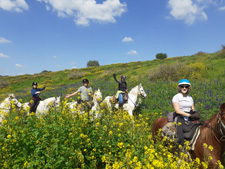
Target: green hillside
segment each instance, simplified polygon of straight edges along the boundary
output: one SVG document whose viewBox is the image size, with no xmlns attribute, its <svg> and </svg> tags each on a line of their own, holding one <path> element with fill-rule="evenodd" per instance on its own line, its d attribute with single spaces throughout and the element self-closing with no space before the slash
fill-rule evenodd
<svg viewBox="0 0 225 169">
<path fill-rule="evenodd" d="M 22 98 L 24 102 L 29 101 L 31 85 L 33 81 L 37 81 L 41 88 L 45 83 L 47 87 L 46 90 L 42 92 L 42 99 L 43 99 L 53 96 L 61 96 L 63 97 L 68 93 L 76 91 L 78 87 L 82 85 L 82 78 L 88 78 L 90 82 L 90 86 L 95 90 L 99 88 L 103 94 L 103 98 L 109 95 L 115 94 L 117 86 L 112 76 L 116 72 L 118 79 L 124 73 L 127 77 L 127 82 L 130 90 L 141 82 L 148 96 L 144 101 L 142 106 L 144 106 L 145 110 L 154 111 L 159 111 L 163 112 L 173 110 L 169 102 L 174 94 L 176 94 L 176 87 L 179 80 L 183 78 L 187 78 L 191 81 L 193 88 L 192 95 L 194 99 L 199 100 L 207 90 L 212 90 L 215 94 L 216 97 L 207 96 L 206 101 L 202 106 L 207 106 L 207 104 L 213 104 L 210 109 L 211 113 L 217 109 L 218 109 L 218 105 L 223 99 L 224 89 L 225 83 L 224 79 L 225 75 L 224 65 L 225 59 L 225 49 L 222 50 L 215 53 L 208 53 L 200 52 L 191 56 L 186 56 L 169 58 L 162 60 L 157 60 L 137 62 L 133 62 L 122 64 L 122 63 L 107 65 L 96 67 L 91 67 L 79 69 L 69 69 L 62 71 L 52 72 L 44 71 L 41 73 L 33 75 L 26 75 L 2 77 L 0 80 L 6 84 L 6 87 L 2 87 L 0 91 L 0 100 L 2 100 L 10 93 L 14 93 L 18 98 Z M 209 99 L 215 100 L 215 103 L 210 100 Z M 216 102 L 220 99 L 220 102 Z"/>
<path fill-rule="evenodd" d="M 30 91 L 32 82 L 36 80 L 41 88 L 45 83 L 47 87 L 41 94 L 41 98 L 43 99 L 53 96 L 62 96 L 60 107 L 58 109 L 52 108 L 45 116 L 44 114 L 38 118 L 32 113 L 28 116 L 23 116 L 23 111 L 16 110 L 15 106 L 12 106 L 12 110 L 5 118 L 0 129 L 0 147 L 1 151 L 0 156 L 0 168 L 145 168 L 188 168 L 199 168 L 202 164 L 203 168 L 208 168 L 211 156 L 207 153 L 201 164 L 199 158 L 193 160 L 192 162 L 186 161 L 186 154 L 182 153 L 181 157 L 175 156 L 171 153 L 173 149 L 173 145 L 164 140 L 153 139 L 151 132 L 151 127 L 154 121 L 158 118 L 164 116 L 169 112 L 174 111 L 171 102 L 172 98 L 177 92 L 177 85 L 179 80 L 183 78 L 188 78 L 192 85 L 192 90 L 189 94 L 194 98 L 195 109 L 199 111 L 205 120 L 209 119 L 212 115 L 219 111 L 219 106 L 225 102 L 225 72 L 224 68 L 225 58 L 225 49 L 216 53 L 208 54 L 201 52 L 192 56 L 188 56 L 169 58 L 162 60 L 158 60 L 139 62 L 134 62 L 123 64 L 116 64 L 78 69 L 74 69 L 55 72 L 44 72 L 34 75 L 26 75 L 10 77 L 1 77 L 0 82 L 0 94 L 1 100 L 6 97 L 8 93 L 15 93 L 17 99 L 22 99 L 23 103 L 29 101 L 31 97 Z M 112 76 L 115 72 L 118 76 L 118 80 L 122 74 L 127 75 L 127 81 L 129 90 L 142 82 L 142 84 L 147 96 L 136 109 L 132 118 L 125 112 L 116 111 L 111 114 L 102 105 L 99 111 L 104 115 L 91 122 L 89 113 L 82 114 L 78 113 L 74 114 L 69 111 L 66 104 L 76 98 L 64 99 L 65 94 L 75 92 L 78 87 L 82 85 L 82 78 L 88 78 L 93 89 L 100 89 L 104 98 L 108 95 L 116 94 L 117 85 Z M 205 153 L 207 148 L 212 151 L 213 146 L 203 144 Z M 221 163 L 225 164 L 224 157 L 217 168 L 224 168 Z"/>
</svg>

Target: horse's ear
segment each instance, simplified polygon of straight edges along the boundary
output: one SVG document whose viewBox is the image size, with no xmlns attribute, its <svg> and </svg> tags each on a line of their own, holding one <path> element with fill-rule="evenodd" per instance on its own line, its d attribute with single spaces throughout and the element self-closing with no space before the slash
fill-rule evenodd
<svg viewBox="0 0 225 169">
<path fill-rule="evenodd" d="M 100 92 L 100 89 L 98 89 L 98 92 Z"/>
<path fill-rule="evenodd" d="M 220 111 L 223 112 L 225 111 L 225 103 L 223 103 L 220 107 Z"/>
</svg>

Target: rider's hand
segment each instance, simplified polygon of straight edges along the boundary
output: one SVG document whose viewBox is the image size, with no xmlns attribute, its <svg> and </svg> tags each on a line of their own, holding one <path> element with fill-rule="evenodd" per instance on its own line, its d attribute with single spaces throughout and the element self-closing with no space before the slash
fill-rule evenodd
<svg viewBox="0 0 225 169">
<path fill-rule="evenodd" d="M 197 112 L 195 113 L 190 115 L 191 118 L 196 119 L 201 119 L 201 115 Z"/>
<path fill-rule="evenodd" d="M 69 98 L 70 96 L 71 95 L 66 95 L 65 98 Z"/>
<path fill-rule="evenodd" d="M 45 87 L 46 87 L 45 83 L 44 86 Z"/>
<path fill-rule="evenodd" d="M 40 94 L 40 91 L 38 91 L 34 94 Z"/>
</svg>

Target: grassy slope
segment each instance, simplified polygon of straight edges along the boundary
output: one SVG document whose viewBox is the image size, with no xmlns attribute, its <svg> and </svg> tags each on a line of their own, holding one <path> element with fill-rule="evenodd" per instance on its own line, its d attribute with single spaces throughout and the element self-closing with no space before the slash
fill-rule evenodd
<svg viewBox="0 0 225 169">
<path fill-rule="evenodd" d="M 91 83 L 89 84 L 95 89 L 99 88 L 106 94 L 112 94 L 112 91 L 115 92 L 117 86 L 114 82 L 112 76 L 113 72 L 119 75 L 126 74 L 128 78 L 127 79 L 128 84 L 130 84 L 130 88 L 140 83 L 149 84 L 153 83 L 148 80 L 148 77 L 159 65 L 180 62 L 187 64 L 196 63 L 204 63 L 207 67 L 207 71 L 204 77 L 204 81 L 209 81 L 213 79 L 221 78 L 225 76 L 224 65 L 225 57 L 220 57 L 218 53 L 211 53 L 213 54 L 208 54 L 188 56 L 169 58 L 162 60 L 158 60 L 139 62 L 132 62 L 124 64 L 119 63 L 117 64 L 108 65 L 97 67 L 92 67 L 80 69 L 73 69 L 55 72 L 51 72 L 41 73 L 33 75 L 24 75 L 16 76 L 4 77 L 0 80 L 5 80 L 9 82 L 10 86 L 1 90 L 0 91 L 0 100 L 6 97 L 8 93 L 15 93 L 17 97 L 23 98 L 27 101 L 30 96 L 30 92 L 32 81 L 37 81 L 40 85 L 41 88 L 43 84 L 46 84 L 47 86 L 45 93 L 50 96 L 63 95 L 69 92 L 73 92 L 78 87 L 82 85 L 81 80 L 85 77 L 89 79 Z M 79 78 L 75 79 L 69 79 L 69 76 L 75 72 L 79 72 L 84 75 Z"/>
</svg>

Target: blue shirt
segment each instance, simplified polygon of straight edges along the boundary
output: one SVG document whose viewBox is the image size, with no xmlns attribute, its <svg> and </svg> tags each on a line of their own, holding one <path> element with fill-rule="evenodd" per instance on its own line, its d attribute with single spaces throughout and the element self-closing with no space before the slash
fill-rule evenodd
<svg viewBox="0 0 225 169">
<path fill-rule="evenodd" d="M 32 89 L 31 90 L 32 97 L 36 98 L 37 96 L 38 98 L 40 94 L 34 94 L 38 91 L 41 91 L 45 89 L 45 87 L 41 88 L 37 89 L 39 88 L 35 89 L 34 88 Z"/>
</svg>

